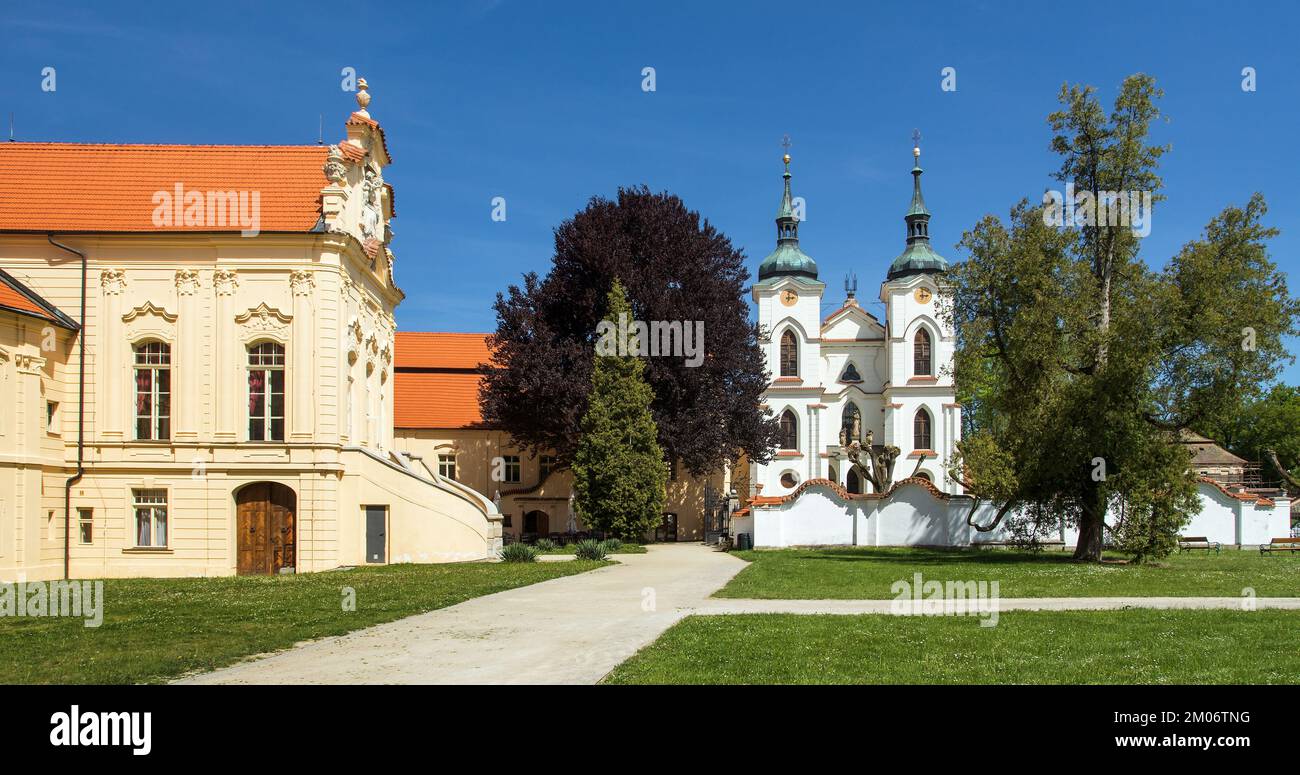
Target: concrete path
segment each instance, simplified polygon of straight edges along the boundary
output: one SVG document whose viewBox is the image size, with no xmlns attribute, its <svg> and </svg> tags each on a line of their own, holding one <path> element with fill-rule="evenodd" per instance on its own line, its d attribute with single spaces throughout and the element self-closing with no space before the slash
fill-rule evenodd
<svg viewBox="0 0 1300 775">
<path fill-rule="evenodd" d="M 687 615 L 767 613 L 822 614 L 891 614 L 892 600 L 797 600 L 715 599 L 708 597 L 746 566 L 741 560 L 696 544 L 652 544 L 644 555 L 616 555 L 619 565 L 480 597 L 452 606 L 339 636 L 321 639 L 220 670 L 183 679 L 179 683 L 219 684 L 379 683 L 592 684 Z M 1078 598 L 1001 598 L 997 610 L 1109 610 L 1127 608 L 1180 609 L 1243 609 L 1242 597 L 1082 597 Z M 1256 598 L 1254 607 L 1300 610 L 1300 598 Z"/>
<path fill-rule="evenodd" d="M 1078 597 L 1074 598 L 999 598 L 996 603 L 997 611 L 1027 610 L 1031 611 L 1114 610 L 1129 608 L 1168 609 L 1228 609 L 1243 610 L 1243 603 L 1248 601 L 1256 610 L 1269 609 L 1300 610 L 1300 598 L 1186 597 L 1119 597 L 1099 598 Z M 773 599 L 711 599 L 690 613 L 702 615 L 769 613 L 850 615 L 857 614 L 884 614 L 907 615 L 893 610 L 894 600 L 795 600 Z"/>
<path fill-rule="evenodd" d="M 456 605 L 343 635 L 312 641 L 272 655 L 179 681 L 206 684 L 395 683 L 592 684 L 693 610 L 746 566 L 742 560 L 697 544 L 651 545 L 645 555 L 616 555 L 619 565 L 476 598 Z"/>
</svg>

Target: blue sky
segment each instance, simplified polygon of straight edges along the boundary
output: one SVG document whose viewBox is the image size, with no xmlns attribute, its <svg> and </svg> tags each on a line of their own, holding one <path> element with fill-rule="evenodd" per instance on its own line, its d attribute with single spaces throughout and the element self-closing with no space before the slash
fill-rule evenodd
<svg viewBox="0 0 1300 775">
<path fill-rule="evenodd" d="M 857 272 L 862 299 L 873 299 L 888 263 L 902 250 L 912 128 L 920 128 L 933 242 L 950 260 L 960 257 L 953 244 L 986 212 L 1004 214 L 1020 197 L 1040 197 L 1055 166 L 1045 118 L 1063 81 L 1095 84 L 1108 103 L 1125 74 L 1149 71 L 1166 91 L 1157 139 L 1174 145 L 1162 164 L 1168 200 L 1160 205 L 1143 254 L 1161 264 L 1225 205 L 1265 192 L 1272 224 L 1284 230 L 1270 250 L 1300 293 L 1300 223 L 1297 56 L 1300 3 L 1089 3 L 1089 13 L 1068 14 L 1061 4 L 1006 2 L 525 2 L 519 0 L 389 3 L 157 3 L 125 10 L 96 3 L 10 4 L 0 17 L 0 112 L 14 114 L 20 140 L 200 143 L 314 143 L 323 112 L 326 142 L 337 142 L 354 97 L 340 90 L 340 69 L 350 65 L 371 82 L 372 114 L 385 127 L 395 162 L 385 176 L 395 186 L 397 279 L 408 295 L 397 316 L 403 330 L 491 331 L 494 294 L 529 270 L 546 273 L 552 249 L 551 229 L 593 196 L 640 183 L 677 193 L 746 251 L 752 272 L 773 245 L 783 134 L 791 135 L 795 193 L 808 201 L 802 246 L 819 263 L 828 309 L 840 304 L 844 273 Z M 41 68 L 57 68 L 57 92 L 41 92 Z M 506 197 L 508 220 L 491 221 L 491 199 Z M 957 69 L 957 91 L 940 90 L 943 67 Z M 1243 92 L 1241 70 L 1256 68 L 1258 91 Z M 656 68 L 656 92 L 643 93 L 641 69 Z M 1300 383 L 1300 366 L 1292 365 L 1284 379 Z"/>
</svg>

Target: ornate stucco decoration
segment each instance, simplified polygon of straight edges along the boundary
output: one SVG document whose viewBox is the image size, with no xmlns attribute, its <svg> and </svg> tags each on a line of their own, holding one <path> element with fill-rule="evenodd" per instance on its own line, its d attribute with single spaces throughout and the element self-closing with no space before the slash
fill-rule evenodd
<svg viewBox="0 0 1300 775">
<path fill-rule="evenodd" d="M 346 165 L 342 151 L 337 144 L 329 146 L 328 158 L 324 166 L 324 173 L 327 179 L 333 183 L 340 184 L 346 182 Z"/>
<path fill-rule="evenodd" d="M 310 270 L 295 270 L 290 275 L 290 283 L 293 294 L 299 296 L 310 295 L 315 285 L 313 274 Z"/>
<path fill-rule="evenodd" d="M 154 337 L 169 341 L 175 341 L 175 323 L 178 316 L 155 305 L 150 301 L 129 311 L 122 316 L 122 320 L 125 325 L 127 340 L 134 342 Z"/>
<path fill-rule="evenodd" d="M 110 295 L 120 294 L 124 291 L 126 283 L 124 270 L 120 269 L 105 269 L 101 271 L 100 279 L 101 287 L 104 293 Z"/>
<path fill-rule="evenodd" d="M 199 274 L 197 270 L 189 269 L 181 269 L 176 271 L 175 276 L 175 284 L 180 295 L 192 295 L 196 294 L 200 287 Z"/>
<path fill-rule="evenodd" d="M 292 320 L 291 316 L 262 303 L 258 307 L 250 309 L 246 312 L 236 316 L 235 322 L 243 327 L 249 335 L 263 334 L 269 334 L 286 340 L 290 324 Z"/>
<path fill-rule="evenodd" d="M 46 363 L 45 358 L 27 353 L 15 352 L 13 360 L 15 367 L 20 373 L 32 375 L 39 374 L 43 369 Z"/>
<path fill-rule="evenodd" d="M 367 256 L 373 260 L 386 242 L 385 227 L 380 196 L 384 186 L 383 178 L 376 167 L 367 165 L 363 187 L 363 203 L 360 224 L 363 248 Z"/>
<path fill-rule="evenodd" d="M 239 283 L 236 271 L 223 269 L 217 269 L 213 275 L 213 286 L 217 295 L 222 296 L 228 296 L 233 294 L 237 288 Z"/>
<path fill-rule="evenodd" d="M 140 317 L 152 315 L 160 318 L 169 323 L 174 323 L 177 319 L 177 315 L 166 311 L 166 310 L 153 304 L 152 301 L 146 301 L 145 304 L 139 306 L 122 315 L 122 321 L 128 323 L 133 321 Z"/>
</svg>

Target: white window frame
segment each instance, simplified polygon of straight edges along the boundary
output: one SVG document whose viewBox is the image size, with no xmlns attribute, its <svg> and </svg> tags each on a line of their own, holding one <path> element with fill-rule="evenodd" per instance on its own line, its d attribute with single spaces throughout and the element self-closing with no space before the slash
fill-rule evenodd
<svg viewBox="0 0 1300 775">
<path fill-rule="evenodd" d="M 438 470 L 438 474 L 443 477 L 455 481 L 456 479 L 456 455 L 453 453 L 439 453 L 437 461 Z M 450 467 L 450 473 L 446 472 Z"/>
<path fill-rule="evenodd" d="M 135 548 L 156 549 L 168 549 L 171 536 L 169 514 L 169 492 L 163 488 L 131 488 L 132 526 L 133 544 Z M 140 543 L 140 523 L 142 510 L 148 510 L 149 528 L 148 543 Z M 158 531 L 160 524 L 162 529 L 162 542 L 158 541 Z"/>
<path fill-rule="evenodd" d="M 131 347 L 131 390 L 133 434 L 136 441 L 171 441 L 174 376 L 171 363 L 172 347 L 170 343 L 157 337 L 136 341 Z M 141 371 L 150 371 L 150 412 L 148 418 L 150 433 L 146 436 L 141 436 L 139 427 L 142 416 L 139 410 L 139 375 Z M 159 410 L 159 398 L 165 393 L 159 390 L 159 373 L 167 371 L 167 413 L 165 417 L 167 424 L 167 433 L 162 433 L 161 426 L 164 417 Z M 166 355 L 164 360 L 140 363 L 141 348 L 147 348 L 153 345 L 161 346 L 160 356 Z"/>
<path fill-rule="evenodd" d="M 287 349 L 284 344 L 273 340 L 261 340 L 250 343 L 246 348 L 245 357 L 245 413 L 247 420 L 244 430 L 250 443 L 282 443 L 287 438 L 288 392 L 288 383 L 286 367 Z M 257 419 L 251 414 L 251 405 L 252 393 L 250 379 L 252 373 L 260 371 L 264 373 L 263 414 L 261 418 L 262 439 L 253 439 L 252 426 Z M 276 417 L 271 410 L 272 405 L 271 376 L 273 372 L 281 373 L 282 416 Z M 278 355 L 279 363 L 252 363 L 255 350 L 265 345 L 271 345 L 279 349 Z M 273 422 L 276 418 L 280 420 L 281 438 L 273 438 Z"/>
</svg>

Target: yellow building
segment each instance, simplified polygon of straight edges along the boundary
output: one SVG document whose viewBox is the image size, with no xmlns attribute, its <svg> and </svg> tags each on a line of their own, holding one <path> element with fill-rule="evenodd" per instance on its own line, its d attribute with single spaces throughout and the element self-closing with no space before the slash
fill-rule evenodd
<svg viewBox="0 0 1300 775">
<path fill-rule="evenodd" d="M 0 143 L 0 265 L 7 274 L 0 306 L 0 402 L 17 410 L 0 418 L 0 580 L 82 577 L 214 575 L 318 570 L 370 562 L 471 560 L 491 556 L 501 544 L 500 516 L 491 501 L 469 487 L 436 476 L 397 451 L 393 436 L 394 310 L 404 296 L 394 282 L 389 223 L 395 214 L 392 189 L 382 178 L 391 158 L 382 128 L 366 111 L 370 97 L 363 82 L 343 140 L 332 146 L 193 146 Z"/>
<path fill-rule="evenodd" d="M 460 481 L 498 503 L 507 540 L 530 540 L 551 536 L 558 538 L 588 530 L 571 506 L 572 473 L 548 453 L 533 457 L 516 445 L 508 433 L 485 423 L 479 408 L 480 368 L 492 358 L 484 333 L 398 332 L 396 336 L 395 381 L 395 447 L 444 477 Z M 674 465 L 667 487 L 664 525 L 644 538 L 648 540 L 701 541 L 717 530 L 717 512 L 734 485 L 741 496 L 747 495 L 747 484 L 731 480 L 732 467 L 724 466 L 715 476 L 694 477 Z"/>
</svg>

